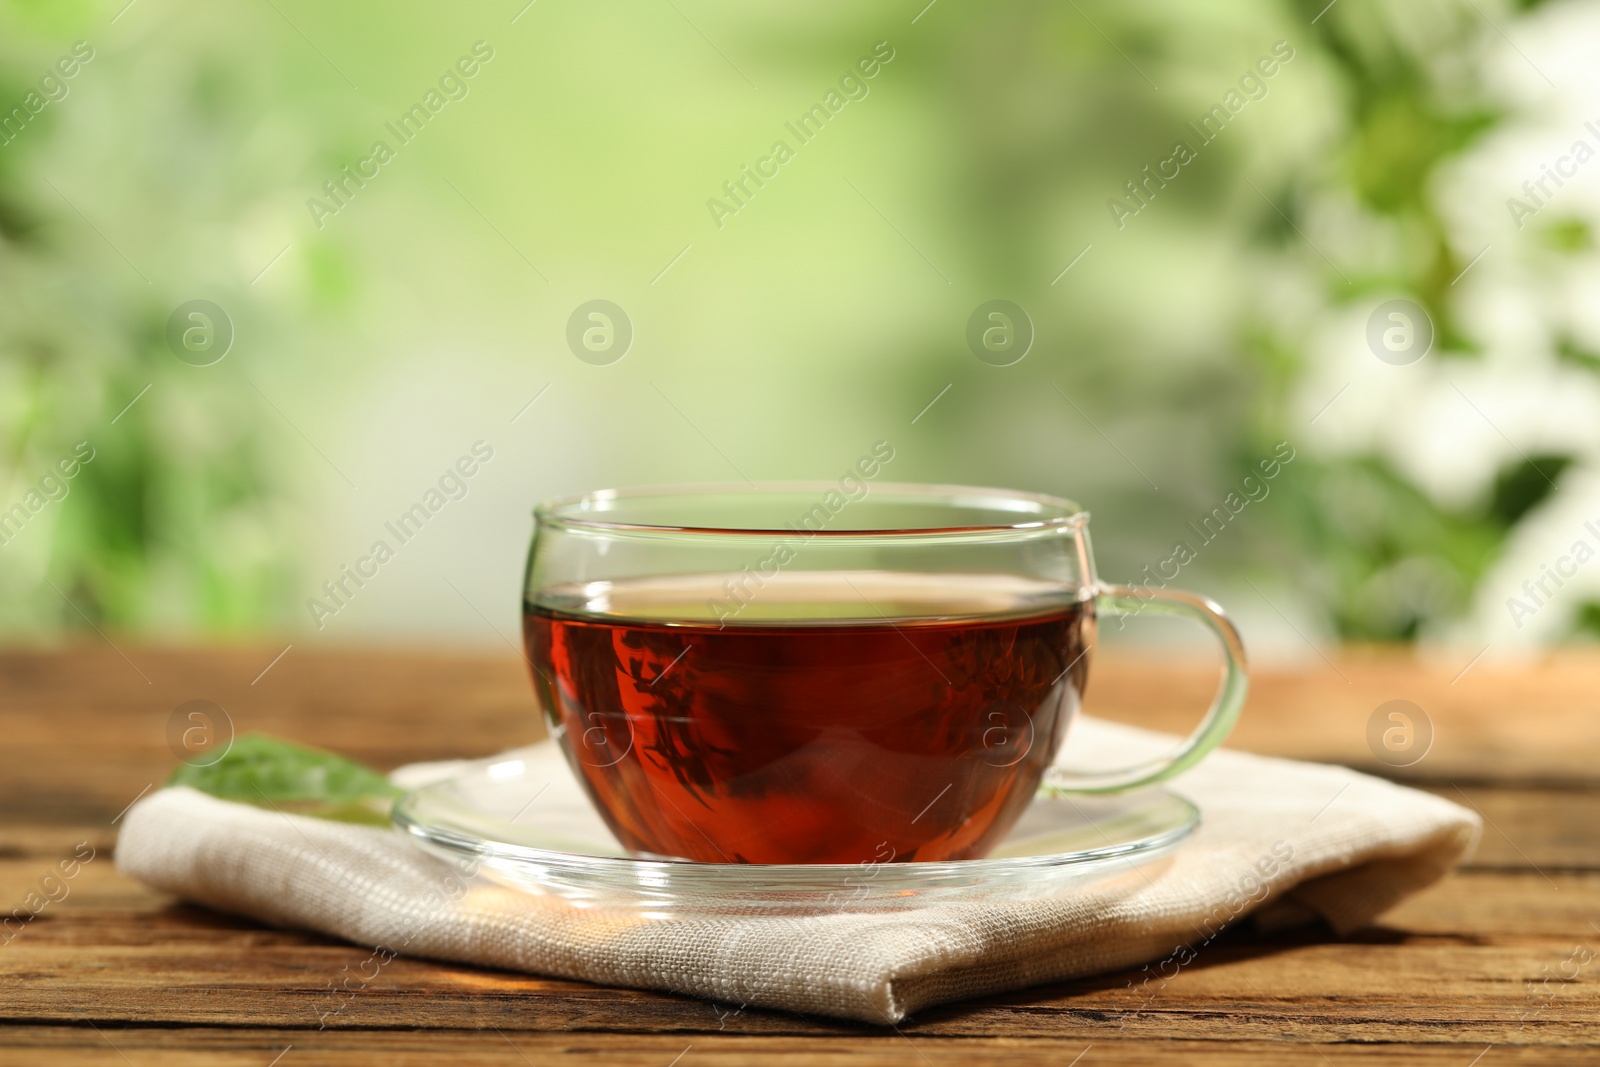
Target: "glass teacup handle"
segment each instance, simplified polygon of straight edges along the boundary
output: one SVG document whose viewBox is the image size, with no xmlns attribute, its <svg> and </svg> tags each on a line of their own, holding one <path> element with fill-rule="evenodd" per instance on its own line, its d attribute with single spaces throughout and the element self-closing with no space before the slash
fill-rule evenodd
<svg viewBox="0 0 1600 1067">
<path fill-rule="evenodd" d="M 1091 771 L 1052 767 L 1043 777 L 1040 789 L 1045 792 L 1110 793 L 1152 784 L 1182 772 L 1199 761 L 1227 736 L 1241 711 L 1247 692 L 1246 659 L 1241 639 L 1233 623 L 1216 603 L 1200 595 L 1169 589 L 1153 589 L 1101 583 L 1098 587 L 1096 603 L 1099 618 L 1152 612 L 1194 618 L 1206 626 L 1223 646 L 1224 662 L 1220 684 L 1211 706 L 1197 728 L 1174 752 L 1132 766 L 1104 771 Z"/>
</svg>

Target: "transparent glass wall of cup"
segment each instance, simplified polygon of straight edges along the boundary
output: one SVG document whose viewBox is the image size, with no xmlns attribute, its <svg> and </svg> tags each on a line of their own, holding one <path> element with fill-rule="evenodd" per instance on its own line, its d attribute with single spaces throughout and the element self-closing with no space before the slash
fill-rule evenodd
<svg viewBox="0 0 1600 1067">
<path fill-rule="evenodd" d="M 1188 593 L 1107 585 L 1096 578 L 1085 512 L 1071 501 L 1002 490 L 875 483 L 851 476 L 839 483 L 695 486 L 599 492 L 540 505 L 524 588 L 524 637 L 538 701 L 571 766 L 620 841 L 634 852 L 711 862 L 875 864 L 979 857 L 999 842 L 1039 789 L 1109 793 L 1157 782 L 1197 762 L 1228 733 L 1245 696 L 1244 654 L 1235 629 L 1215 604 Z M 1209 627 L 1223 647 L 1224 665 L 1219 692 L 1194 733 L 1169 755 L 1136 766 L 1068 771 L 1052 766 L 1085 687 L 1098 615 L 1139 611 L 1189 615 Z"/>
</svg>

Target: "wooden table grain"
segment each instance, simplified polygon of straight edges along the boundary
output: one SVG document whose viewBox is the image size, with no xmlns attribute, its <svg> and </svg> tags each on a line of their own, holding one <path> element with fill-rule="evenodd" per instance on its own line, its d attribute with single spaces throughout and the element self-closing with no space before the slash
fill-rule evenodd
<svg viewBox="0 0 1600 1067">
<path fill-rule="evenodd" d="M 716 1004 L 697 999 L 399 958 L 319 1031 L 333 979 L 370 949 L 211 912 L 165 897 L 117 874 L 111 859 L 119 813 L 172 769 L 168 722 L 181 703 L 208 699 L 225 710 L 236 731 L 266 731 L 341 751 L 382 768 L 420 759 L 483 755 L 540 737 L 521 661 L 514 655 L 349 649 L 246 647 L 194 650 L 118 644 L 0 651 L 0 915 L 45 901 L 33 920 L 0 932 L 0 1062 L 114 1064 L 555 1064 L 573 1062 L 689 1067 L 712 1064 L 1343 1064 L 1374 1060 L 1459 1067 L 1600 1062 L 1600 654 L 1574 649 L 1507 666 L 1487 659 L 1460 675 L 1470 655 L 1422 659 L 1405 650 L 1356 649 L 1294 667 L 1257 668 L 1250 703 L 1230 745 L 1264 753 L 1347 764 L 1408 782 L 1478 809 L 1487 824 L 1478 854 L 1459 872 L 1350 938 L 1315 930 L 1270 938 L 1229 930 L 1146 1004 L 1119 973 L 926 1010 L 894 1030 Z M 1122 720 L 1181 730 L 1213 682 L 1210 667 L 1162 659 L 1098 663 L 1090 689 L 1091 711 Z M 1415 702 L 1433 724 L 1433 747 L 1412 767 L 1389 769 L 1368 750 L 1367 723 L 1375 708 L 1393 698 Z M 76 852 L 75 877 L 47 881 Z"/>
</svg>

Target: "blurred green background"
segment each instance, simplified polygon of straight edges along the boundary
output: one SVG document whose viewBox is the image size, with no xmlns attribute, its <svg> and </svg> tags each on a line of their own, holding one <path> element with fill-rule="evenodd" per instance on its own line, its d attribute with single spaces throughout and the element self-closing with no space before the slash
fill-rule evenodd
<svg viewBox="0 0 1600 1067">
<path fill-rule="evenodd" d="M 1600 211 L 1600 163 L 1572 162 L 1578 140 L 1600 149 L 1600 10 L 1592 3 L 1229 0 L 1224 2 L 736 4 L 720 0 L 537 1 L 424 7 L 367 3 L 2 0 L 0 11 L 0 307 L 0 511 L 0 629 L 14 643 L 96 628 L 160 641 L 305 633 L 319 640 L 417 639 L 498 642 L 512 634 L 531 505 L 540 498 L 599 487 L 669 481 L 835 477 L 879 439 L 894 444 L 893 479 L 999 485 L 1070 495 L 1092 509 L 1102 575 L 1129 581 L 1190 545 L 1178 584 L 1214 595 L 1239 616 L 1255 649 L 1301 655 L 1335 639 L 1529 645 L 1600 633 L 1600 562 L 1525 592 L 1600 520 L 1600 267 L 1591 236 Z M 319 630 L 306 604 L 480 440 L 494 452 L 466 489 Z M 620 305 L 635 332 L 625 359 L 596 366 L 568 350 L 568 317 L 594 298 Z M 1035 335 L 1025 359 L 997 367 L 968 348 L 968 318 L 995 298 L 1021 306 Z M 195 299 L 222 307 L 234 335 L 225 357 L 202 367 L 178 358 L 167 336 L 174 310 Z M 1367 338 L 1375 311 L 1397 298 L 1426 310 L 1434 340 L 1424 358 L 1400 365 L 1379 359 Z M 789 128 L 877 50 L 876 73 L 846 82 L 823 131 L 803 142 Z M 738 205 L 722 190 L 783 140 L 794 155 Z M 433 90 L 436 106 L 409 142 L 389 128 Z M 339 206 L 323 190 L 347 166 L 369 168 Z M 1267 483 L 1243 480 L 1286 447 L 1293 458 Z M 1195 131 L 1215 106 L 1228 122 L 1208 144 Z M 1220 507 L 1228 520 L 1208 542 L 1194 528 Z M 1525 193 L 1558 164 L 1566 178 Z"/>
</svg>

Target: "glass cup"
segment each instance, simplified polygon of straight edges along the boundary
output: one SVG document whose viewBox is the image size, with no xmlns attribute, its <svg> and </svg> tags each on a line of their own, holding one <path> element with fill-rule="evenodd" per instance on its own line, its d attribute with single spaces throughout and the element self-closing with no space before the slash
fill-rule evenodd
<svg viewBox="0 0 1600 1067">
<path fill-rule="evenodd" d="M 524 639 L 538 702 L 574 771 L 621 844 L 639 854 L 722 863 L 876 863 L 979 858 L 1001 841 L 1039 790 L 1105 793 L 1154 784 L 1196 763 L 1228 734 L 1246 696 L 1245 660 L 1238 633 L 1217 605 L 1189 592 L 1104 584 L 1095 575 L 1085 511 L 1068 500 L 1005 490 L 874 483 L 875 463 L 834 483 L 684 486 L 595 492 L 539 505 L 524 587 Z M 1147 612 L 1186 615 L 1203 622 L 1221 642 L 1225 661 L 1219 690 L 1199 726 L 1173 753 L 1132 766 L 1068 771 L 1053 764 L 1084 690 L 1099 615 Z"/>
</svg>

